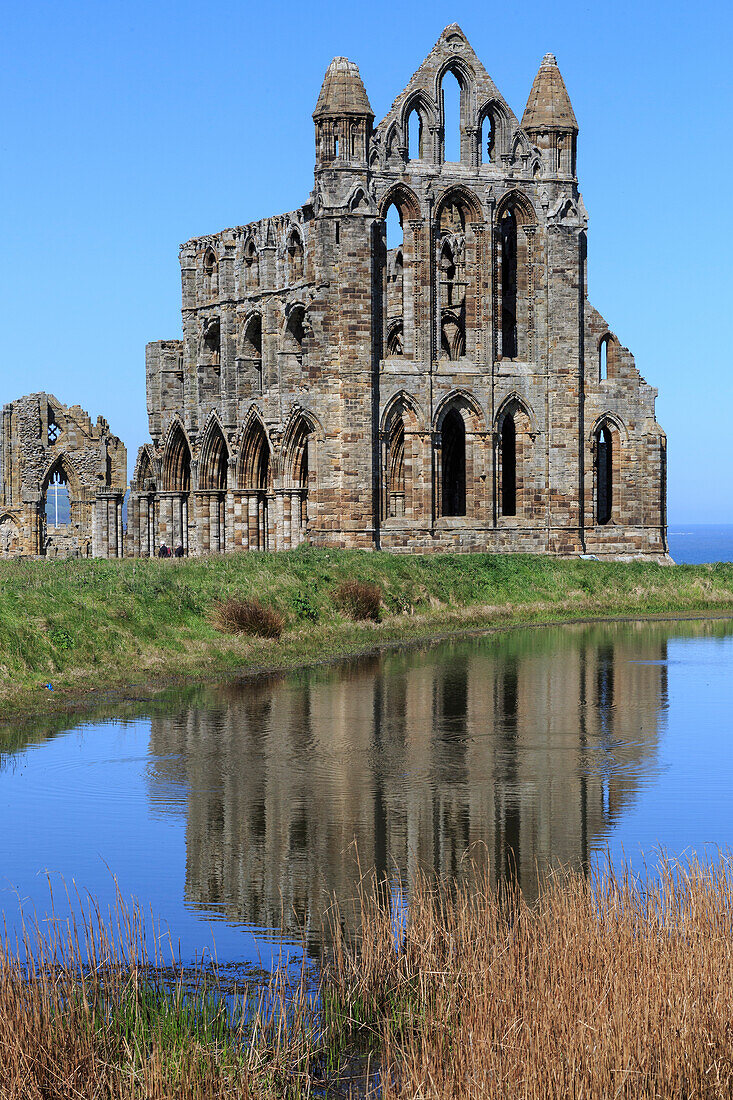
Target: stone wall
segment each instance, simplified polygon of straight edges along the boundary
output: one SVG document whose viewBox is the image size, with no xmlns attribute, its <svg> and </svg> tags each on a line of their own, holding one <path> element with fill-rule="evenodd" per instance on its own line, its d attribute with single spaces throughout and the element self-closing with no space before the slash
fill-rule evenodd
<svg viewBox="0 0 733 1100">
<path fill-rule="evenodd" d="M 0 438 L 0 556 L 97 557 L 121 557 L 123 553 L 122 505 L 126 489 L 127 465 L 126 449 L 101 416 L 94 425 L 88 414 L 79 406 L 66 407 L 52 395 L 37 392 L 3 406 Z M 47 519 L 47 497 L 56 484 L 60 485 L 65 503 L 68 496 L 69 512 L 58 525 L 52 508 Z"/>
<path fill-rule="evenodd" d="M 586 297 L 587 218 L 576 176 L 577 123 L 555 59 L 547 54 L 537 75 L 520 125 L 458 26 L 451 24 L 377 127 L 356 64 L 339 57 L 330 64 L 314 114 L 316 149 L 314 190 L 299 210 L 189 241 L 181 247 L 183 339 L 147 346 L 147 392 L 151 443 L 140 450 L 132 487 L 128 551 L 152 555 L 161 542 L 198 554 L 238 549 L 288 549 L 302 542 L 343 547 L 380 547 L 397 551 L 450 549 L 666 556 L 666 440 L 654 416 L 655 391 L 640 377 L 633 359 Z M 446 162 L 443 81 L 456 79 L 460 89 L 460 162 Z M 404 240 L 387 241 L 386 224 L 391 206 L 399 212 Z"/>
</svg>

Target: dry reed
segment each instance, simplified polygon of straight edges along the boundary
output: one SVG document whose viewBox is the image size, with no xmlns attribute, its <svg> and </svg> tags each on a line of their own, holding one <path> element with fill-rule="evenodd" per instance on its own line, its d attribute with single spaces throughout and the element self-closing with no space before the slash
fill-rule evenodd
<svg viewBox="0 0 733 1100">
<path fill-rule="evenodd" d="M 346 1096 L 346 1077 L 356 1072 L 362 1079 L 361 1095 L 378 1095 L 385 1100 L 619 1098 L 724 1098 L 733 1091 L 733 863 L 723 856 L 716 864 L 663 862 L 643 880 L 603 873 L 591 878 L 567 871 L 550 876 L 533 906 L 511 887 L 491 885 L 487 871 L 477 869 L 470 886 L 438 887 L 423 878 L 414 883 L 406 911 L 384 883 L 364 883 L 358 903 L 358 935 L 346 935 L 351 923 L 335 912 L 328 955 L 316 1001 L 304 974 L 277 971 L 261 994 L 227 1001 L 213 978 L 197 973 L 194 987 L 174 962 L 164 971 L 157 944 L 150 959 L 145 928 L 138 911 L 119 906 L 107 921 L 93 905 L 70 923 L 51 921 L 48 932 L 31 927 L 18 950 L 0 941 L 0 1100 L 66 1100 L 71 1097 L 222 1100 L 237 1097 Z"/>
<path fill-rule="evenodd" d="M 139 909 L 127 907 L 119 900 L 106 920 L 94 904 L 84 904 L 77 896 L 72 917 L 24 927 L 22 941 L 11 948 L 7 932 L 0 941 L 0 1100 L 71 1100 L 75 1098 L 130 1100 L 221 1100 L 305 1095 L 310 1091 L 309 1066 L 315 1062 L 319 1050 L 314 1029 L 313 998 L 303 968 L 297 975 L 285 968 L 276 971 L 268 985 L 249 993 L 221 989 L 217 972 L 210 967 L 185 970 L 173 959 L 165 961 L 155 929 L 149 935 Z"/>
<path fill-rule="evenodd" d="M 232 597 L 218 604 L 215 609 L 215 620 L 218 628 L 227 633 L 253 635 L 276 639 L 280 638 L 285 625 L 285 617 L 275 609 L 255 599 L 240 599 Z"/>
<path fill-rule="evenodd" d="M 638 882 L 630 875 L 559 873 L 548 880 L 537 903 L 530 907 L 516 890 L 492 887 L 486 877 L 451 892 L 418 881 L 410 899 L 408 920 L 399 950 L 395 949 L 394 913 L 377 890 L 362 897 L 362 937 L 358 951 L 338 939 L 328 983 L 328 1011 L 334 1022 L 372 1037 L 381 1061 L 381 1095 L 385 1098 L 521 1098 L 543 1100 L 574 1098 L 728 1098 L 733 1092 L 733 863 L 723 858 L 711 867 L 694 860 L 683 866 L 664 860 L 649 879 Z"/>
<path fill-rule="evenodd" d="M 352 579 L 341 583 L 334 591 L 334 601 L 337 607 L 353 619 L 359 621 L 379 621 L 382 598 L 381 588 L 377 585 Z"/>
</svg>

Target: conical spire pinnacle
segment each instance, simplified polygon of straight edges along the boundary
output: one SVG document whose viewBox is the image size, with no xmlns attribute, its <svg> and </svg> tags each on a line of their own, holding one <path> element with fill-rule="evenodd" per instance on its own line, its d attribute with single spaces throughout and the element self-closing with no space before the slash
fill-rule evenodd
<svg viewBox="0 0 733 1100">
<path fill-rule="evenodd" d="M 314 119 L 330 116 L 339 117 L 353 115 L 374 117 L 357 65 L 345 57 L 336 57 L 331 62 L 327 70 L 313 115 Z"/>
<path fill-rule="evenodd" d="M 567 90 L 554 55 L 549 53 L 544 57 L 533 83 L 522 120 L 522 128 L 527 131 L 538 130 L 547 130 L 577 132 L 578 126 Z"/>
</svg>

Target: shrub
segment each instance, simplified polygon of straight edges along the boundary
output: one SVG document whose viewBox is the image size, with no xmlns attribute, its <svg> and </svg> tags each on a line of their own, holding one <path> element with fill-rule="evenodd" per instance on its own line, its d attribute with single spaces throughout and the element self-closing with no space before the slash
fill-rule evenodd
<svg viewBox="0 0 733 1100">
<path fill-rule="evenodd" d="M 334 593 L 334 598 L 338 607 L 353 619 L 379 621 L 382 598 L 381 590 L 378 585 L 354 580 L 349 580 L 340 584 Z"/>
<path fill-rule="evenodd" d="M 256 635 L 271 638 L 280 638 L 285 624 L 285 617 L 273 608 L 253 599 L 249 600 L 231 597 L 217 605 L 215 612 L 215 621 L 219 629 L 227 633 Z"/>
<path fill-rule="evenodd" d="M 299 592 L 292 598 L 292 606 L 298 618 L 311 621 L 316 621 L 319 617 L 318 609 L 313 603 L 309 595 L 303 592 Z"/>
</svg>

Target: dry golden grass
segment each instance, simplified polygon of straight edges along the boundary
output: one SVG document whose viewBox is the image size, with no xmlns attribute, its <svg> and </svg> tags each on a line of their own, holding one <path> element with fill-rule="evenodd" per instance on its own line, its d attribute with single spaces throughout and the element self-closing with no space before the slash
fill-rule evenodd
<svg viewBox="0 0 733 1100">
<path fill-rule="evenodd" d="M 27 929 L 21 946 L 11 947 L 6 934 L 0 942 L 0 1100 L 226 1100 L 304 1095 L 309 1089 L 308 1067 L 317 1058 L 312 1005 L 304 971 L 295 975 L 284 969 L 274 974 L 268 986 L 259 988 L 250 999 L 220 990 L 217 973 L 200 967 L 192 974 L 162 957 L 158 935 L 148 937 L 139 911 L 119 903 L 106 921 L 94 905 L 85 908 L 76 898 L 77 918 Z"/>
<path fill-rule="evenodd" d="M 285 616 L 273 608 L 255 599 L 244 599 L 232 597 L 216 605 L 213 619 L 217 627 L 227 633 L 252 635 L 277 639 L 281 636 L 286 622 Z"/>
<path fill-rule="evenodd" d="M 462 1098 L 544 1100 L 607 1098 L 685 1100 L 730 1097 L 733 1092 L 733 863 L 723 856 L 715 865 L 663 863 L 646 879 L 561 872 L 550 878 L 532 907 L 512 888 L 492 886 L 485 871 L 477 870 L 472 887 L 436 888 L 423 878 L 413 885 L 404 929 L 395 930 L 395 900 L 385 884 L 366 883 L 357 902 L 361 925 L 355 941 L 343 931 L 352 924 L 334 913 L 332 939 L 316 1003 L 304 973 L 275 972 L 268 988 L 232 1006 L 211 977 L 199 971 L 193 984 L 175 964 L 163 970 L 157 946 L 150 957 L 140 914 L 120 906 L 106 922 L 92 905 L 75 923 L 28 931 L 20 953 L 0 942 L 0 1100 L 67 1100 L 72 1097 L 136 1100 L 210 1100 L 347 1095 L 347 1077 L 359 1079 L 359 1095 L 395 1100 Z"/>
<path fill-rule="evenodd" d="M 448 893 L 417 884 L 401 949 L 395 952 L 393 919 L 389 904 L 365 897 L 361 944 L 357 953 L 341 940 L 335 953 L 327 1003 L 330 1018 L 372 1039 L 382 1065 L 381 1095 L 387 1098 L 523 1098 L 541 1100 L 576 1098 L 727 1098 L 733 1094 L 733 866 L 727 859 L 710 868 L 695 861 L 682 867 L 665 861 L 648 885 L 604 875 L 593 881 L 569 872 L 551 878 L 537 903 L 530 908 L 516 892 L 492 888 L 486 879 L 477 887 Z"/>
<path fill-rule="evenodd" d="M 353 578 L 340 584 L 334 591 L 334 601 L 337 607 L 343 611 L 354 620 L 361 621 L 371 620 L 375 622 L 379 622 L 382 599 L 382 594 L 379 585 L 360 581 Z"/>
</svg>

